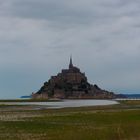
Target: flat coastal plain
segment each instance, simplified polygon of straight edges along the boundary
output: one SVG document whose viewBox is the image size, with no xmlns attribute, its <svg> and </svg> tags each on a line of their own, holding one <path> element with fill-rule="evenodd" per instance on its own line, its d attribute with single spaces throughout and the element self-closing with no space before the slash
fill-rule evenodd
<svg viewBox="0 0 140 140">
<path fill-rule="evenodd" d="M 0 105 L 0 140 L 140 140 L 140 101 L 120 101 L 119 100 L 120 104 L 104 106 L 84 107 L 71 108 L 53 109 L 36 109 L 40 106 L 26 105 Z"/>
</svg>

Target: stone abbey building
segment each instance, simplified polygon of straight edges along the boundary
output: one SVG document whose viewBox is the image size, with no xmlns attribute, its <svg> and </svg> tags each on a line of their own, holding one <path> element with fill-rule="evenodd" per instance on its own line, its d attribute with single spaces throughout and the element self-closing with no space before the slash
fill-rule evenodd
<svg viewBox="0 0 140 140">
<path fill-rule="evenodd" d="M 53 76 L 46 82 L 44 84 L 38 92 L 34 93 L 32 93 L 32 98 L 37 99 L 41 99 L 58 98 L 63 99 L 67 98 L 72 99 L 76 98 L 87 99 L 91 98 L 100 99 L 106 99 L 104 98 L 110 99 L 115 98 L 115 94 L 113 92 L 109 92 L 101 89 L 96 85 L 91 85 L 93 84 L 88 83 L 87 76 L 86 78 L 85 73 L 82 73 L 79 68 L 75 67 L 72 62 L 72 58 L 70 58 L 69 68 L 67 69 L 62 69 L 61 73 L 59 73 L 55 76 Z"/>
</svg>

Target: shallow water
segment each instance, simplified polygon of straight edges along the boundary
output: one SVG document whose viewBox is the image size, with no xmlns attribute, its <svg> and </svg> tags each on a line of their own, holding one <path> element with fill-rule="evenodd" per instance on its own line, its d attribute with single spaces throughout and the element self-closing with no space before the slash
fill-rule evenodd
<svg viewBox="0 0 140 140">
<path fill-rule="evenodd" d="M 0 104 L 11 105 L 37 105 L 44 106 L 46 108 L 58 108 L 73 107 L 79 107 L 94 106 L 107 105 L 111 105 L 118 104 L 118 102 L 113 100 L 100 100 L 90 99 L 82 100 L 84 99 L 81 99 L 77 100 L 66 100 L 49 102 L 1 102 Z"/>
</svg>

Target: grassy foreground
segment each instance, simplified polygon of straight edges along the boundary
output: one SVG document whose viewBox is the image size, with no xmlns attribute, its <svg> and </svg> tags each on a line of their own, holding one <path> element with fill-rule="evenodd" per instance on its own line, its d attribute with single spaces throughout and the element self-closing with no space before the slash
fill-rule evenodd
<svg viewBox="0 0 140 140">
<path fill-rule="evenodd" d="M 120 105 L 109 106 L 95 107 L 68 108 L 62 109 L 36 110 L 26 110 L 27 106 L 23 108 L 19 106 L 11 106 L 4 107 L 0 106 L 0 140 L 140 140 L 140 101 L 134 102 L 122 101 Z"/>
</svg>

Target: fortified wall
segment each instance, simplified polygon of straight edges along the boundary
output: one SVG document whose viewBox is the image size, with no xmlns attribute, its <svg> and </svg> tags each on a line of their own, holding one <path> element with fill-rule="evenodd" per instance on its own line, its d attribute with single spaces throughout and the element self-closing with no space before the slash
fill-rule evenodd
<svg viewBox="0 0 140 140">
<path fill-rule="evenodd" d="M 51 76 L 47 83 L 46 81 L 44 84 L 40 89 L 38 92 L 32 94 L 32 98 L 36 99 L 40 99 L 59 98 L 63 99 L 68 98 L 92 98 L 99 99 L 97 98 L 104 99 L 106 98 L 109 99 L 115 98 L 115 94 L 113 92 L 109 92 L 101 89 L 96 85 L 91 85 L 93 84 L 88 83 L 87 76 L 86 78 L 85 73 L 82 73 L 79 68 L 75 67 L 72 62 L 72 58 L 70 58 L 69 68 L 67 69 L 63 69 L 60 74 L 59 72 L 56 76 Z"/>
</svg>

